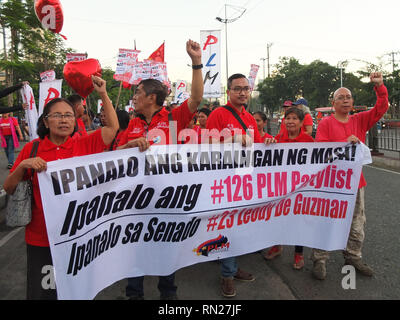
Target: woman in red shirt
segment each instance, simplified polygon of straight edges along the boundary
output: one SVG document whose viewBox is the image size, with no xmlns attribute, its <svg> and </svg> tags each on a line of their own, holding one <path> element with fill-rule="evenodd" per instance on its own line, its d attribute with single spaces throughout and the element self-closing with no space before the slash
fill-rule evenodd
<svg viewBox="0 0 400 320">
<path fill-rule="evenodd" d="M 273 139 L 273 136 L 269 135 L 268 133 L 264 131 L 264 129 L 267 124 L 267 117 L 264 112 L 258 111 L 253 114 L 254 119 L 255 119 L 257 124 L 257 128 L 260 134 L 262 142 L 265 142 L 266 139 Z"/>
<path fill-rule="evenodd" d="M 13 117 L 9 117 L 9 113 L 4 113 L 0 121 L 0 129 L 1 145 L 4 149 L 8 160 L 8 169 L 12 168 L 14 161 L 14 149 L 19 147 L 19 143 L 18 138 L 16 133 L 18 133 L 19 138 L 22 142 L 23 138 L 22 133 L 18 124 L 17 119 Z"/>
<path fill-rule="evenodd" d="M 292 107 L 285 111 L 285 115 L 284 124 L 287 130 L 279 134 L 275 138 L 278 143 L 308 142 L 314 142 L 314 139 L 309 135 L 304 132 L 302 127 L 305 115 L 303 111 L 295 107 Z M 295 250 L 294 261 L 293 267 L 298 270 L 302 269 L 304 265 L 303 246 L 295 246 Z M 277 256 L 281 255 L 283 248 L 280 244 L 272 247 L 264 254 L 264 258 L 268 260 L 272 260 Z"/>
<path fill-rule="evenodd" d="M 42 115 L 39 119 L 37 132 L 40 138 L 26 144 L 20 153 L 3 186 L 7 194 L 13 194 L 18 183 L 22 180 L 32 179 L 33 192 L 32 211 L 32 221 L 26 226 L 25 237 L 27 245 L 27 299 L 57 299 L 56 289 L 43 289 L 42 280 L 48 271 L 47 266 L 52 266 L 52 261 L 38 181 L 37 173 L 47 169 L 47 162 L 62 159 L 102 152 L 112 141 L 118 129 L 118 120 L 114 109 L 106 91 L 106 83 L 102 78 L 92 76 L 93 86 L 102 99 L 107 119 L 107 126 L 90 135 L 72 138 L 77 129 L 76 118 L 74 108 L 68 100 L 60 98 L 50 101 L 44 108 Z M 30 159 L 30 153 L 35 141 L 39 141 L 36 157 Z"/>
</svg>

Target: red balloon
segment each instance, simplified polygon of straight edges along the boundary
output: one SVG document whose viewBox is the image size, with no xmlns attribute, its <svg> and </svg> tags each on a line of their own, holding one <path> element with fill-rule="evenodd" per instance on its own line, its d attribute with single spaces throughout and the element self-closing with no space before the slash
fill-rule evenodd
<svg viewBox="0 0 400 320">
<path fill-rule="evenodd" d="M 64 77 L 67 82 L 71 88 L 75 90 L 82 98 L 86 98 L 94 89 L 93 84 L 91 78 L 92 75 L 101 76 L 102 69 L 98 60 L 96 59 L 89 59 L 81 61 L 72 61 L 67 63 L 64 67 Z"/>
<path fill-rule="evenodd" d="M 59 0 L 35 0 L 35 12 L 44 29 L 48 29 L 54 33 L 58 33 L 62 30 L 63 24 L 63 12 L 61 4 Z"/>
</svg>

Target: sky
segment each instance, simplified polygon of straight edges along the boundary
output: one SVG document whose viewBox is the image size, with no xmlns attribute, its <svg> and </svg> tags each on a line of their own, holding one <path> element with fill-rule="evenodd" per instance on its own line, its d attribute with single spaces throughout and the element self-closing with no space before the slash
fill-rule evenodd
<svg viewBox="0 0 400 320">
<path fill-rule="evenodd" d="M 98 59 L 103 67 L 108 67 L 115 70 L 119 48 L 134 48 L 134 40 L 140 53 L 139 60 L 145 59 L 165 41 L 165 59 L 170 80 L 191 80 L 190 59 L 186 52 L 185 43 L 190 38 L 200 43 L 200 30 L 222 30 L 221 63 L 222 79 L 226 79 L 225 70 L 225 24 L 217 21 L 216 17 L 225 18 L 225 5 L 227 5 L 227 17 L 234 20 L 239 14 L 241 9 L 232 6 L 246 8 L 245 13 L 237 20 L 228 24 L 228 48 L 229 74 L 238 73 L 249 74 L 251 63 L 260 65 L 258 79 L 262 78 L 264 71 L 262 58 L 267 58 L 267 44 L 272 43 L 270 50 L 271 71 L 282 56 L 293 56 L 305 65 L 317 59 L 335 66 L 341 61 L 348 60 L 347 70 L 354 72 L 364 65 L 356 60 L 363 60 L 378 64 L 380 56 L 388 71 L 392 69 L 391 55 L 384 54 L 400 51 L 400 37 L 398 37 L 400 0 L 338 0 L 334 1 L 318 0 L 281 0 L 277 1 L 259 0 L 157 0 L 138 1 L 116 0 L 61 0 L 64 14 L 64 24 L 62 32 L 68 39 L 64 44 L 80 52 L 87 52 L 89 57 Z M 400 62 L 400 53 L 395 56 L 396 63 Z"/>
</svg>

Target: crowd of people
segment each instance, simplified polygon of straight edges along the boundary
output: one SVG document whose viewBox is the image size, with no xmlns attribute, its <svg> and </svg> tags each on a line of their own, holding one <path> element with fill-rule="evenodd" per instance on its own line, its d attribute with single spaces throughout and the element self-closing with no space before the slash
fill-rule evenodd
<svg viewBox="0 0 400 320">
<path fill-rule="evenodd" d="M 262 143 L 269 145 L 275 143 L 296 143 L 313 142 L 312 134 L 312 121 L 306 99 L 300 99 L 294 102 L 287 101 L 283 104 L 284 116 L 279 133 L 274 137 L 264 130 L 268 119 L 263 112 L 249 113 L 246 108 L 250 93 L 249 80 L 243 74 L 235 74 L 229 77 L 227 85 L 228 103 L 224 106 L 200 106 L 202 100 L 204 87 L 202 73 L 201 49 L 198 43 L 190 40 L 186 44 L 186 50 L 192 62 L 192 85 L 189 99 L 178 106 L 162 107 L 169 92 L 165 85 L 154 79 L 143 80 L 137 87 L 133 99 L 136 116 L 130 120 L 129 115 L 123 111 L 116 112 L 107 94 L 105 81 L 98 77 L 92 76 L 93 86 L 104 102 L 100 117 L 101 125 L 98 129 L 93 123 L 88 110 L 83 107 L 83 100 L 78 96 L 72 96 L 67 99 L 54 99 L 46 105 L 38 123 L 39 147 L 35 158 L 30 158 L 33 141 L 26 144 L 13 165 L 4 184 L 5 192 L 12 194 L 21 179 L 32 179 L 33 187 L 32 221 L 26 228 L 27 258 L 27 299 L 57 299 L 56 290 L 42 288 L 41 283 L 43 275 L 41 271 L 43 266 L 52 265 L 52 261 L 38 182 L 37 173 L 46 169 L 48 161 L 120 149 L 137 148 L 142 152 L 154 144 L 194 143 L 188 135 L 181 137 L 180 133 L 189 128 L 195 131 L 196 143 L 228 143 L 237 142 L 247 147 L 254 143 Z M 381 73 L 372 73 L 369 78 L 375 85 L 377 100 L 375 107 L 368 111 L 354 115 L 349 115 L 354 103 L 350 90 L 341 87 L 334 93 L 332 103 L 336 113 L 321 121 L 314 140 L 320 142 L 329 141 L 357 143 L 365 141 L 366 132 L 381 118 L 388 108 L 388 95 Z M 362 175 L 347 247 L 344 254 L 346 264 L 351 264 L 361 273 L 367 276 L 373 276 L 373 269 L 361 260 L 365 221 L 364 196 L 365 179 Z M 221 291 L 223 296 L 233 298 L 236 294 L 235 281 L 255 282 L 254 275 L 238 267 L 236 256 L 221 260 Z M 329 254 L 326 250 L 312 249 L 313 273 L 316 279 L 324 280 L 326 276 L 326 264 Z M 175 273 L 167 276 L 160 276 L 158 286 L 161 299 L 177 299 L 177 287 L 175 283 Z M 144 299 L 143 277 L 133 277 L 128 279 L 126 294 L 132 300 Z M 300 269 L 304 266 L 303 247 L 295 246 L 293 268 Z M 268 249 L 262 254 L 267 261 L 273 259 L 282 253 L 283 247 L 278 245 Z M 226 133 L 218 136 L 208 136 L 203 133 L 213 131 Z M 6 133 L 1 124 L 2 140 Z"/>
</svg>

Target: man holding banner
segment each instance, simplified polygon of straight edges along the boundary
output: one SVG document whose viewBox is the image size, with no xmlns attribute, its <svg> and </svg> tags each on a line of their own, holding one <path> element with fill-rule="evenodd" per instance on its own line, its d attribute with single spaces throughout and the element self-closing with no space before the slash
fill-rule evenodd
<svg viewBox="0 0 400 320">
<path fill-rule="evenodd" d="M 127 129 L 121 139 L 118 149 L 123 149 L 135 147 L 139 147 L 140 151 L 144 151 L 152 144 L 160 145 L 176 143 L 179 131 L 187 127 L 202 100 L 204 86 L 202 76 L 201 51 L 200 44 L 189 39 L 186 44 L 186 50 L 192 61 L 192 67 L 193 71 L 191 93 L 190 97 L 178 107 L 169 112 L 163 106 L 164 101 L 168 94 L 168 88 L 158 80 L 152 79 L 141 80 L 137 88 L 133 100 L 137 117 L 131 120 Z M 175 273 L 167 276 L 160 276 L 158 285 L 161 295 L 161 299 L 177 299 L 176 292 L 177 288 L 174 284 L 175 277 Z M 126 295 L 133 300 L 143 300 L 144 293 L 143 286 L 144 277 L 134 277 L 128 279 L 128 285 L 126 289 Z"/>
<path fill-rule="evenodd" d="M 370 78 L 371 82 L 375 84 L 374 90 L 377 96 L 377 102 L 373 109 L 353 115 L 349 115 L 353 108 L 354 101 L 350 90 L 343 87 L 335 91 L 333 98 L 332 104 L 335 110 L 334 114 L 322 120 L 318 127 L 316 137 L 317 142 L 346 142 L 356 143 L 365 142 L 366 134 L 386 112 L 388 108 L 388 93 L 387 89 L 383 83 L 383 78 L 381 73 L 371 73 Z M 361 251 L 365 236 L 364 229 L 366 219 L 364 209 L 364 191 L 366 184 L 363 174 L 361 175 L 351 227 L 346 249 L 343 252 L 345 260 L 345 264 L 354 266 L 357 271 L 366 276 L 372 276 L 374 273 L 371 267 L 363 263 L 361 259 L 362 255 Z M 314 277 L 323 281 L 326 277 L 326 261 L 329 257 L 329 252 L 324 250 L 317 249 L 313 249 L 311 259 L 314 261 L 313 272 Z"/>
<path fill-rule="evenodd" d="M 222 132 L 228 130 L 227 139 L 225 138 L 224 142 L 230 142 L 234 141 L 239 142 L 244 146 L 250 146 L 253 142 L 262 143 L 261 138 L 254 117 L 245 109 L 245 105 L 248 101 L 250 90 L 249 82 L 245 76 L 241 74 L 234 74 L 228 79 L 227 90 L 228 102 L 227 106 L 220 107 L 213 111 L 208 118 L 207 123 L 207 130 L 217 129 L 222 136 L 226 136 Z M 221 268 L 222 282 L 221 286 L 222 294 L 226 297 L 234 297 L 236 293 L 233 280 L 246 281 L 250 282 L 255 280 L 254 276 L 238 268 L 235 256 L 221 260 Z M 253 137 L 248 136 L 250 133 L 248 129 L 253 130 Z M 212 142 L 217 142 L 214 137 Z"/>
</svg>

